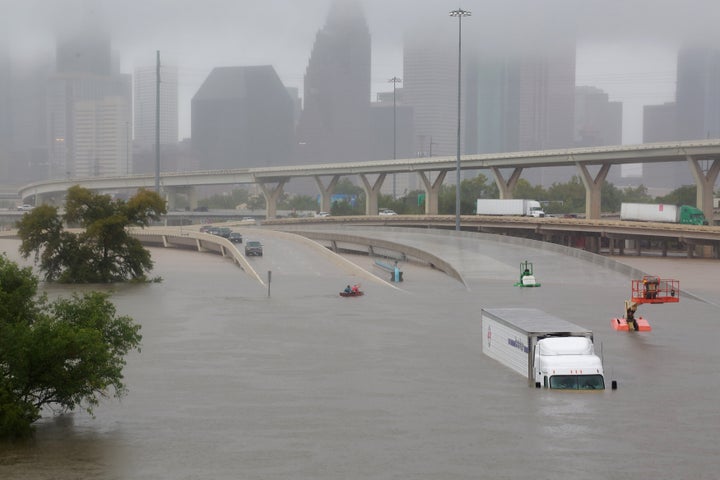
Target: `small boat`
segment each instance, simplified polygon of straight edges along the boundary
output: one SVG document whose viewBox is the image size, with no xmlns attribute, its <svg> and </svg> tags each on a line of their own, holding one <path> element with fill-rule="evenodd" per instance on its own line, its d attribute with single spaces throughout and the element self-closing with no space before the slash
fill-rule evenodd
<svg viewBox="0 0 720 480">
<path fill-rule="evenodd" d="M 365 292 L 361 291 L 349 292 L 341 291 L 339 294 L 340 296 L 345 297 L 350 297 L 363 296 Z"/>
</svg>

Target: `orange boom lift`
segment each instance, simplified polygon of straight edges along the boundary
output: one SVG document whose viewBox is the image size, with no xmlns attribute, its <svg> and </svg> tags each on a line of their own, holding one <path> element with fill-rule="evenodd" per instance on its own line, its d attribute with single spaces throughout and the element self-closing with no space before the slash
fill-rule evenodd
<svg viewBox="0 0 720 480">
<path fill-rule="evenodd" d="M 642 280 L 631 280 L 631 298 L 625 301 L 625 315 L 621 318 L 612 318 L 611 325 L 614 330 L 621 331 L 651 331 L 651 328 L 647 320 L 641 316 L 635 315 L 637 309 L 640 304 L 650 303 L 650 304 L 673 303 L 679 302 L 680 293 L 679 280 L 669 280 L 661 279 L 656 276 L 643 276 Z"/>
</svg>

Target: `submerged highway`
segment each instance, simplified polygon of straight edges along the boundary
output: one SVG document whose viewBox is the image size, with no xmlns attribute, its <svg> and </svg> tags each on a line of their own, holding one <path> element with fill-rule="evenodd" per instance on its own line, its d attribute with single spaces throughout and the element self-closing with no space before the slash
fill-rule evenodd
<svg viewBox="0 0 720 480">
<path fill-rule="evenodd" d="M 212 253 L 153 246 L 152 253 L 162 283 L 111 288 L 118 312 L 142 323 L 143 351 L 132 355 L 125 371 L 129 394 L 122 402 L 103 401 L 94 419 L 80 413 L 54 418 L 49 414 L 40 421 L 34 443 L 0 448 L 0 477 L 18 479 L 110 478 L 115 479 L 411 478 L 416 479 L 534 478 L 551 479 L 716 479 L 717 399 L 720 395 L 720 351 L 717 347 L 720 289 L 692 273 L 702 264 L 717 266 L 717 260 L 676 259 L 675 267 L 667 260 L 650 273 L 692 284 L 677 304 L 641 306 L 638 312 L 650 320 L 652 333 L 614 332 L 609 319 L 622 314 L 624 301 L 630 294 L 630 281 L 643 271 L 585 252 L 550 248 L 534 242 L 463 232 L 390 228 L 352 228 L 353 233 L 425 248 L 456 266 L 462 281 L 426 266 L 404 262 L 404 282 L 389 284 L 367 256 L 336 255 L 311 243 L 258 226 L 238 226 L 245 240 L 261 240 L 265 256 L 246 260 L 261 277 L 272 271 L 269 288 L 228 258 Z M 483 355 L 479 313 L 482 307 L 532 306 L 592 329 L 609 378 L 619 381 L 619 390 L 590 393 L 553 392 L 528 388 L 524 378 Z M 541 288 L 518 289 L 519 263 L 533 261 Z M 365 297 L 345 299 L 337 294 L 347 283 L 361 282 Z M 0 239 L 0 248 L 17 258 L 17 240 Z M 72 287 L 47 286 L 50 295 L 71 293 Z"/>
</svg>

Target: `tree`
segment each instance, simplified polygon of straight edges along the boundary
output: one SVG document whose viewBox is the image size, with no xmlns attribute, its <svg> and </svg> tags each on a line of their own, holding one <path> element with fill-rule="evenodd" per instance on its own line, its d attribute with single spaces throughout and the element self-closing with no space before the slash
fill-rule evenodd
<svg viewBox="0 0 720 480">
<path fill-rule="evenodd" d="M 213 195 L 199 202 L 199 205 L 211 208 L 226 209 L 234 209 L 239 205 L 247 203 L 250 197 L 249 192 L 245 189 L 234 189 L 230 192 L 225 192 Z"/>
<path fill-rule="evenodd" d="M 560 203 L 553 203 L 548 206 L 549 213 L 570 213 L 581 212 L 585 210 L 585 188 L 578 176 L 573 176 L 568 183 L 554 183 L 548 190 L 548 198 Z"/>
<path fill-rule="evenodd" d="M 601 211 L 608 212 L 619 212 L 623 196 L 623 192 L 612 184 L 611 182 L 604 181 L 601 190 Z"/>
<path fill-rule="evenodd" d="M 526 179 L 519 178 L 513 191 L 513 198 L 538 200 L 539 201 L 547 199 L 547 193 L 541 185 L 532 186 Z"/>
<path fill-rule="evenodd" d="M 365 196 L 363 188 L 355 185 L 349 178 L 342 178 L 337 183 L 333 191 L 333 195 L 344 196 L 343 200 L 332 199 L 331 204 L 331 208 L 330 212 L 335 216 L 362 215 L 365 211 Z"/>
<path fill-rule="evenodd" d="M 91 414 L 102 398 L 112 396 L 119 398 L 126 393 L 122 372 L 127 353 L 138 348 L 141 340 L 140 327 L 129 317 L 116 315 L 115 307 L 108 299 L 108 294 L 92 292 L 74 296 L 70 299 L 59 299 L 49 302 L 45 296 L 37 296 L 38 279 L 33 275 L 31 268 L 21 268 L 2 255 L 0 259 L 0 378 L 0 438 L 16 438 L 26 436 L 32 432 L 32 424 L 40 418 L 41 409 L 47 406 L 58 412 L 72 411 L 79 407 Z"/>
<path fill-rule="evenodd" d="M 660 196 L 655 198 L 656 203 L 661 203 L 677 205 L 687 205 L 696 206 L 697 200 L 697 189 L 696 185 L 685 185 L 676 189 L 664 196 Z"/>
<path fill-rule="evenodd" d="M 294 195 L 284 198 L 278 202 L 278 208 L 301 211 L 305 210 L 310 211 L 318 210 L 318 199 L 308 195 Z"/>
<path fill-rule="evenodd" d="M 627 187 L 623 190 L 622 201 L 632 203 L 650 203 L 654 200 L 652 198 L 648 193 L 647 187 L 641 184 L 637 187 Z"/>
<path fill-rule="evenodd" d="M 498 198 L 499 194 L 496 186 L 494 182 L 488 183 L 488 178 L 483 174 L 478 174 L 477 176 L 469 179 L 462 180 L 460 184 L 461 203 L 460 208 L 462 214 L 466 215 L 475 213 L 478 198 Z M 456 190 L 455 185 L 442 185 L 438 194 L 438 213 L 443 214 L 455 214 Z"/>
<path fill-rule="evenodd" d="M 161 214 L 166 213 L 165 203 L 157 193 L 142 189 L 128 200 L 113 200 L 110 196 L 97 194 L 75 185 L 68 190 L 64 215 L 60 215 L 56 207 L 41 205 L 24 215 L 18 223 L 18 234 L 21 240 L 20 252 L 26 259 L 32 254 L 47 281 L 57 281 L 65 283 L 101 283 L 132 280 L 145 280 L 145 273 L 151 270 L 153 265 L 150 254 L 137 239 L 131 237 L 127 230 L 128 226 L 147 226 L 153 220 L 159 220 Z M 83 230 L 79 234 L 64 230 L 64 224 L 77 225 Z"/>
</svg>

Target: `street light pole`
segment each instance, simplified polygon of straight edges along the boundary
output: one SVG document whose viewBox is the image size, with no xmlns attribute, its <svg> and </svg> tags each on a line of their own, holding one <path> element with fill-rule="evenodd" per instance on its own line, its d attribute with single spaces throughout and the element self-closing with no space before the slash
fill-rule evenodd
<svg viewBox="0 0 720 480">
<path fill-rule="evenodd" d="M 457 100 L 457 145 L 456 168 L 456 231 L 460 231 L 460 227 L 461 197 L 460 193 L 461 175 L 461 161 L 460 163 L 461 141 L 461 66 L 462 22 L 462 18 L 471 15 L 471 11 L 459 9 L 450 11 L 449 15 L 458 18 L 458 77 Z"/>
<path fill-rule="evenodd" d="M 126 146 L 125 144 L 126 152 L 126 175 L 129 175 L 129 157 L 130 133 L 129 122 L 126 122 Z"/>
<path fill-rule="evenodd" d="M 395 76 L 388 81 L 393 83 L 393 158 L 394 161 L 396 158 L 396 87 L 397 83 L 401 83 L 403 81 L 399 78 Z M 396 175 L 397 174 L 393 173 L 393 200 L 397 199 L 396 190 Z"/>
</svg>

